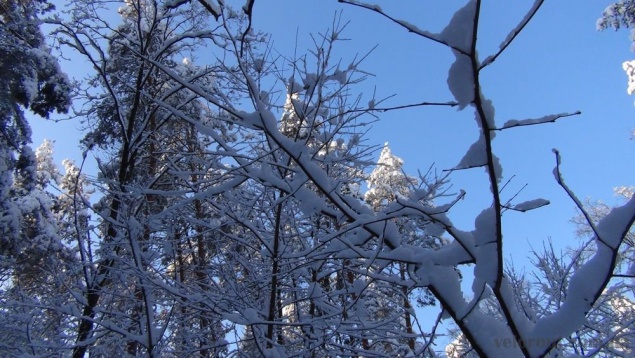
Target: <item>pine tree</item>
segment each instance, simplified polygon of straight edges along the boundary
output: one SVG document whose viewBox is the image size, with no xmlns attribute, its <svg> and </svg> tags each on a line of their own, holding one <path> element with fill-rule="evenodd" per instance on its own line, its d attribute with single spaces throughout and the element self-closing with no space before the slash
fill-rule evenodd
<svg viewBox="0 0 635 358">
<path fill-rule="evenodd" d="M 0 83 L 0 243 L 1 270 L 14 270 L 23 261 L 25 254 L 36 258 L 36 252 L 29 253 L 29 246 L 38 247 L 38 240 L 51 240 L 54 233 L 45 232 L 47 211 L 42 212 L 37 201 L 40 196 L 36 191 L 36 161 L 35 154 L 31 148 L 31 130 L 24 113 L 26 109 L 46 118 L 53 112 L 66 112 L 70 103 L 70 84 L 47 47 L 39 27 L 39 17 L 54 7 L 46 1 L 1 1 L 0 6 L 0 70 L 3 74 L 3 79 Z"/>
<path fill-rule="evenodd" d="M 403 357 L 416 352 L 419 345 L 416 338 L 415 324 L 416 318 L 413 301 L 413 290 L 403 285 L 389 284 L 379 281 L 369 283 L 369 294 L 368 303 L 372 319 L 380 321 L 384 320 L 389 322 L 382 333 L 378 334 L 374 340 L 377 349 L 387 354 L 396 354 Z M 398 200 L 408 200 L 413 192 L 419 188 L 419 182 L 417 178 L 406 175 L 403 169 L 403 160 L 392 153 L 387 143 L 385 143 L 375 167 L 369 176 L 367 181 L 368 189 L 364 195 L 364 200 L 375 211 L 380 212 L 387 209 L 391 204 Z M 424 221 L 404 218 L 395 221 L 400 232 L 406 240 L 405 244 L 437 248 L 446 243 L 444 239 L 430 235 L 425 231 L 425 227 L 429 224 Z M 404 263 L 396 263 L 383 269 L 405 281 L 407 268 Z M 420 294 L 417 300 L 420 305 L 433 305 L 434 301 L 430 293 L 426 290 L 419 290 Z M 433 205 L 430 199 L 428 204 Z"/>
<path fill-rule="evenodd" d="M 59 67 L 56 59 L 50 52 L 40 28 L 40 19 L 54 7 L 46 1 L 9 1 L 0 1 L 0 69 L 2 76 L 0 83 L 0 278 L 0 303 L 3 318 L 0 324 L 0 334 L 4 337 L 0 355 L 51 354 L 63 343 L 62 316 L 46 308 L 63 302 L 55 279 L 57 270 L 65 271 L 73 256 L 61 242 L 53 214 L 54 198 L 46 191 L 54 179 L 55 173 L 45 171 L 50 169 L 50 146 L 46 143 L 34 153 L 31 147 L 31 129 L 24 111 L 29 111 L 46 118 L 54 112 L 65 113 L 70 105 L 70 83 Z"/>
<path fill-rule="evenodd" d="M 21 195 L 15 199 L 14 204 L 21 209 L 21 231 L 22 242 L 20 254 L 13 257 L 12 275 L 2 282 L 3 288 L 0 292 L 3 319 L 0 325 L 0 333 L 4 338 L 0 354 L 12 356 L 24 354 L 39 355 L 54 354 L 69 343 L 65 336 L 64 328 L 72 322 L 56 307 L 72 304 L 72 298 L 67 295 L 66 287 L 73 286 L 76 279 L 77 261 L 72 247 L 66 241 L 58 222 L 57 212 L 61 202 L 51 193 L 51 189 L 57 185 L 61 177 L 52 161 L 52 143 L 46 140 L 33 154 L 34 166 L 28 171 L 31 175 L 28 181 L 16 174 L 14 186 L 15 191 L 23 190 Z M 27 192 L 24 188 L 28 182 L 31 186 Z"/>
</svg>

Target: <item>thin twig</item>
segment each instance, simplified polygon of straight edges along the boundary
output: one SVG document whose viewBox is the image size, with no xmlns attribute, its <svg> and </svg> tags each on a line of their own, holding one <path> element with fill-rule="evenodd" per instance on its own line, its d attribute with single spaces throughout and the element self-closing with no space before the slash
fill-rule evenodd
<svg viewBox="0 0 635 358">
<path fill-rule="evenodd" d="M 528 12 L 519 25 L 516 26 L 499 47 L 499 51 L 485 59 L 479 68 L 479 71 L 491 64 L 500 56 L 515 39 L 523 30 L 526 26 L 532 19 L 544 2 L 544 0 L 537 0 L 532 7 Z"/>
<path fill-rule="evenodd" d="M 371 5 L 356 1 L 346 0 L 338 0 L 338 2 L 355 6 L 363 8 L 377 13 L 393 22 L 403 28 L 410 32 L 432 41 L 446 46 L 456 51 L 465 55 L 470 55 L 463 50 L 455 47 L 442 40 L 433 34 L 427 31 L 422 30 L 411 24 L 402 20 L 397 19 L 387 14 L 378 6 Z"/>
<path fill-rule="evenodd" d="M 561 159 L 559 151 L 555 149 L 552 150 L 556 156 L 556 167 L 554 170 L 554 174 L 556 178 L 557 183 L 564 189 L 567 194 L 574 202 L 578 208 L 582 213 L 593 232 L 598 241 L 602 242 L 605 245 L 610 248 L 614 248 L 603 240 L 599 233 L 599 232 L 590 215 L 586 210 L 583 205 L 580 201 L 566 184 L 563 179 L 560 168 L 561 164 Z"/>
</svg>

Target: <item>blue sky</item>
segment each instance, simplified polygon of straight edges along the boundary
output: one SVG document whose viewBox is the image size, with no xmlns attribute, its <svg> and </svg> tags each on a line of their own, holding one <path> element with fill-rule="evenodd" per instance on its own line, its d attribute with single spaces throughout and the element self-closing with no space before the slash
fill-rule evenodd
<svg viewBox="0 0 635 358">
<path fill-rule="evenodd" d="M 526 184 L 516 201 L 523 201 L 541 197 L 552 201 L 550 206 L 527 213 L 507 212 L 505 221 L 506 249 L 517 258 L 526 257 L 530 246 L 541 250 L 541 242 L 551 237 L 557 245 L 575 244 L 570 218 L 575 214 L 574 205 L 555 181 L 552 173 L 555 163 L 552 147 L 561 150 L 565 178 L 580 198 L 589 197 L 611 203 L 616 201 L 611 188 L 621 185 L 635 185 L 634 144 L 630 139 L 630 129 L 635 128 L 633 98 L 626 94 L 627 78 L 621 67 L 622 62 L 635 57 L 630 50 L 629 30 L 597 32 L 596 21 L 610 1 L 546 1 L 539 13 L 512 45 L 483 75 L 483 91 L 494 102 L 498 122 L 580 110 L 583 115 L 564 119 L 554 124 L 514 129 L 498 133 L 494 144 L 503 164 L 504 180 L 516 175 L 502 196 L 508 199 Z M 429 101 L 447 101 L 453 99 L 446 86 L 447 70 L 454 57 L 447 48 L 411 34 L 375 13 L 333 1 L 256 1 L 256 27 L 273 34 L 274 46 L 282 53 L 293 54 L 298 33 L 298 54 L 310 44 L 307 34 L 330 29 L 335 13 L 342 10 L 342 21 L 350 21 L 344 34 L 350 41 L 342 42 L 337 53 L 347 60 L 378 45 L 361 67 L 376 76 L 367 79 L 360 90 L 369 96 L 375 91 L 378 97 L 397 95 L 386 102 L 386 106 Z M 369 133 L 368 142 L 376 144 L 389 143 L 393 153 L 404 159 L 406 171 L 415 175 L 418 168 L 424 172 L 433 162 L 438 170 L 448 169 L 457 164 L 468 147 L 477 139 L 478 131 L 470 110 L 459 112 L 449 108 L 422 108 L 378 114 L 380 119 Z M 484 2 L 479 39 L 479 52 L 483 58 L 492 53 L 534 2 L 524 0 L 511 2 Z M 411 1 L 377 1 L 386 12 L 424 29 L 441 31 L 456 9 L 463 5 L 464 1 Z M 451 218 L 464 230 L 473 229 L 473 219 L 491 200 L 483 169 L 455 172 L 451 177 L 453 188 L 467 190 L 466 199 L 458 204 Z"/>
<path fill-rule="evenodd" d="M 610 1 L 548 0 L 538 14 L 516 41 L 483 75 L 483 91 L 496 107 L 497 122 L 579 110 L 583 115 L 564 119 L 554 124 L 508 130 L 497 134 L 495 147 L 503 165 L 504 180 L 516 175 L 502 197 L 508 198 L 526 184 L 516 201 L 523 201 L 541 197 L 552 201 L 551 205 L 526 214 L 507 212 L 505 221 L 506 251 L 522 261 L 530 245 L 539 250 L 544 240 L 551 237 L 557 245 L 575 244 L 570 218 L 575 214 L 574 204 L 558 186 L 552 175 L 555 159 L 551 149 L 558 148 L 563 156 L 563 171 L 570 187 L 582 198 L 590 197 L 610 203 L 615 201 L 611 188 L 621 185 L 635 185 L 634 144 L 630 139 L 630 129 L 635 128 L 633 98 L 626 94 L 627 79 L 621 67 L 622 62 L 633 58 L 628 30 L 597 32 L 595 22 Z M 275 50 L 286 56 L 304 52 L 312 43 L 308 35 L 332 28 L 334 16 L 340 11 L 343 22 L 350 21 L 342 36 L 351 40 L 341 42 L 335 53 L 345 63 L 377 46 L 360 67 L 374 75 L 357 88 L 368 100 L 375 91 L 378 98 L 396 95 L 386 102 L 386 106 L 428 101 L 448 101 L 453 99 L 446 85 L 447 71 L 454 58 L 447 48 L 410 34 L 376 14 L 331 0 L 274 1 L 256 0 L 254 20 L 256 29 L 271 33 Z M 433 162 L 438 171 L 454 167 L 479 134 L 470 110 L 459 112 L 450 108 L 420 108 L 379 114 L 379 120 L 368 134 L 367 143 L 380 145 L 388 141 L 393 153 L 404 159 L 406 172 L 414 175 L 418 169 L 425 171 Z M 483 58 L 495 50 L 534 0 L 519 0 L 513 2 L 491 1 L 484 4 L 479 37 L 479 52 Z M 405 0 L 378 2 L 386 11 L 423 29 L 439 32 L 464 1 L 426 1 Z M 454 173 L 451 177 L 452 188 L 467 190 L 467 198 L 459 203 L 451 216 L 460 229 L 472 230 L 474 216 L 490 204 L 489 188 L 482 168 Z M 56 158 L 81 157 L 77 144 L 79 123 L 71 121 L 59 124 L 33 119 L 33 139 L 35 147 L 45 138 L 56 139 Z M 72 76 L 81 77 L 82 64 L 73 58 L 73 63 L 65 62 L 61 66 Z"/>
</svg>

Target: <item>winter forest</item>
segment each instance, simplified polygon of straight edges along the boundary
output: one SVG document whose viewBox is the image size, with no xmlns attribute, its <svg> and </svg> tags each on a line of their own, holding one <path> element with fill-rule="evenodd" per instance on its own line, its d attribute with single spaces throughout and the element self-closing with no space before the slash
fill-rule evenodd
<svg viewBox="0 0 635 358">
<path fill-rule="evenodd" d="M 581 114 L 575 110 L 519 119 L 497 118 L 482 75 L 513 47 L 522 48 L 522 34 L 542 12 L 544 0 L 529 1 L 524 17 L 511 28 L 497 28 L 500 45 L 494 52 L 479 51 L 483 0 L 462 1 L 440 32 L 404 20 L 378 5 L 352 0 L 338 0 L 347 11 L 371 13 L 379 24 L 444 49 L 451 60 L 443 70 L 449 95 L 398 105 L 377 94 L 360 92 L 357 87 L 372 76 L 363 67 L 369 52 L 350 58 L 338 58 L 337 48 L 346 44 L 346 21 L 336 14 L 312 40 L 288 55 L 277 52 L 275 38 L 257 28 L 258 18 L 273 15 L 260 11 L 261 0 L 79 0 L 66 3 L 44 0 L 0 0 L 0 357 L 606 357 L 635 355 L 634 239 L 635 203 L 631 181 L 616 190 L 625 199 L 616 207 L 579 198 L 560 164 L 567 158 L 553 151 L 553 179 L 579 213 L 564 252 L 542 237 L 530 256 L 533 267 L 515 267 L 508 259 L 509 237 L 502 235 L 509 216 L 539 210 L 550 203 L 545 197 L 526 198 L 504 191 L 514 173 L 504 172 L 496 137 L 538 126 L 556 126 Z M 426 168 L 407 174 L 402 159 L 386 144 L 368 142 L 368 129 L 386 113 L 412 109 L 441 108 L 447 116 L 466 115 L 476 138 L 453 168 Z M 32 143 L 32 121 L 64 117 L 83 129 L 76 160 L 55 163 L 53 142 Z M 482 187 L 468 188 L 488 198 L 467 226 L 455 224 L 450 215 L 469 189 L 451 186 L 454 174 L 472 170 L 484 178 Z M 598 29 L 635 28 L 635 0 L 621 0 L 598 13 Z M 59 63 L 69 59 L 90 69 L 80 77 L 68 76 Z M 635 92 L 635 62 L 625 62 L 630 92 Z"/>
</svg>

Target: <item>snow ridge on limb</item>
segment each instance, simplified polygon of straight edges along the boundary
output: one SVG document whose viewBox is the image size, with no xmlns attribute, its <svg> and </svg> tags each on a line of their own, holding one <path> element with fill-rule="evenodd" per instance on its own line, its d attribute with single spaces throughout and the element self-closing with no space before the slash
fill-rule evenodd
<svg viewBox="0 0 635 358">
<path fill-rule="evenodd" d="M 590 259 L 574 272 L 570 280 L 566 298 L 561 307 L 551 315 L 538 320 L 535 326 L 528 334 L 528 339 L 539 340 L 549 342 L 547 347 L 552 348 L 563 337 L 568 336 L 584 324 L 586 316 L 600 296 L 613 275 L 619 247 L 623 241 L 629 229 L 635 222 L 635 198 L 631 198 L 626 204 L 615 208 L 597 224 L 596 251 Z M 542 355 L 549 350 L 544 347 L 532 347 L 532 356 Z"/>
<path fill-rule="evenodd" d="M 576 205 L 582 212 L 589 225 L 594 233 L 598 238 L 600 237 L 597 230 L 595 224 L 588 214 L 579 198 L 572 191 L 565 182 L 562 176 L 560 169 L 561 162 L 561 158 L 560 154 L 558 150 L 554 148 L 552 150 L 556 157 L 556 166 L 553 170 L 554 177 L 559 185 L 564 189 L 567 194 Z"/>
<path fill-rule="evenodd" d="M 579 111 L 569 113 L 562 113 L 553 115 L 549 115 L 538 118 L 533 118 L 518 120 L 514 119 L 506 121 L 501 128 L 495 128 L 495 130 L 502 130 L 517 127 L 524 126 L 535 125 L 553 122 L 561 118 L 579 115 L 582 113 Z"/>
<path fill-rule="evenodd" d="M 487 158 L 485 141 L 485 137 L 482 135 L 480 135 L 477 141 L 473 143 L 460 161 L 454 169 L 457 170 L 464 169 L 468 169 L 477 167 L 481 167 L 487 165 Z"/>
<path fill-rule="evenodd" d="M 517 211 L 524 212 L 536 209 L 544 206 L 549 205 L 549 201 L 545 199 L 539 198 L 540 199 L 535 199 L 516 204 L 510 207 L 508 207 L 509 209 Z"/>
<path fill-rule="evenodd" d="M 475 85 L 475 80 L 470 57 L 453 49 L 455 57 L 454 63 L 450 66 L 447 83 L 450 90 L 458 104 L 458 111 L 463 109 L 474 101 Z"/>
<path fill-rule="evenodd" d="M 455 62 L 450 66 L 447 82 L 449 88 L 459 105 L 457 109 L 461 110 L 474 101 L 475 97 L 476 87 L 475 74 L 473 70 L 471 54 L 474 40 L 474 25 L 476 9 L 476 1 L 472 0 L 454 14 L 450 22 L 439 35 L 442 42 L 452 49 L 455 56 Z"/>
<path fill-rule="evenodd" d="M 561 339 L 569 336 L 586 323 L 586 316 L 595 304 L 613 276 L 620 246 L 623 242 L 630 228 L 635 222 L 635 198 L 631 198 L 627 203 L 612 210 L 595 225 L 580 201 L 566 184 L 563 179 L 560 170 L 561 157 L 558 151 L 554 149 L 556 156 L 557 164 L 553 171 L 556 180 L 583 213 L 594 234 L 594 240 L 596 248 L 594 254 L 572 274 L 566 293 L 566 298 L 557 310 L 550 315 L 537 320 L 534 326 L 525 333 L 524 342 L 541 342 L 541 345 L 528 345 L 530 356 L 542 356 L 554 348 Z"/>
</svg>

